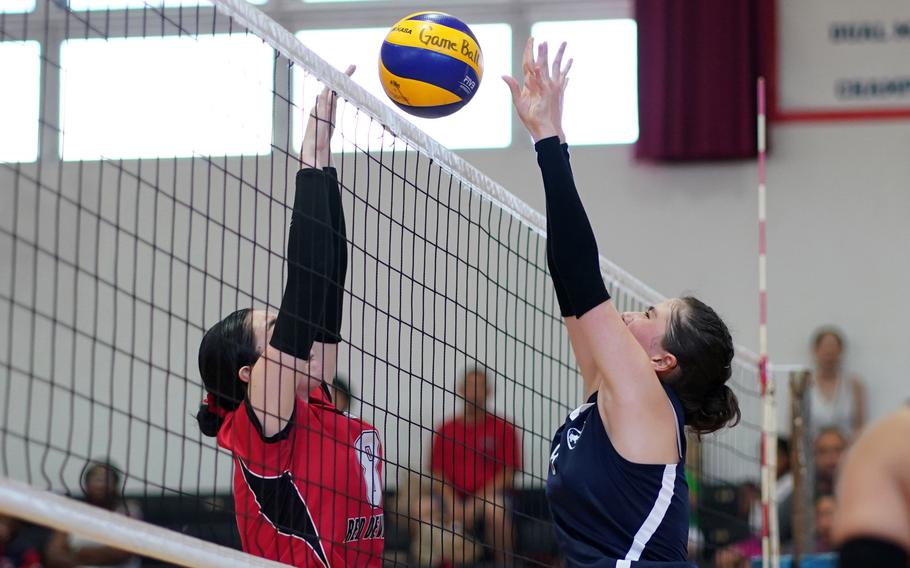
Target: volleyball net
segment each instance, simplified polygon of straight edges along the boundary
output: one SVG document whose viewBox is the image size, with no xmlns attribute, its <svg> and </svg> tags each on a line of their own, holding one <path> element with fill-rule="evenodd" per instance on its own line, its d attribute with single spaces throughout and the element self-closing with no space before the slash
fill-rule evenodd
<svg viewBox="0 0 910 568">
<path fill-rule="evenodd" d="M 398 565 L 470 564 L 503 556 L 528 565 L 553 565 L 559 561 L 543 491 L 552 435 L 584 395 L 547 271 L 543 217 L 357 84 L 321 59 L 283 28 L 241 0 L 216 0 L 213 6 L 163 6 L 116 1 L 101 10 L 89 0 L 39 3 L 34 12 L 0 15 L 0 63 L 8 80 L 3 88 L 35 101 L 34 113 L 21 106 L 16 120 L 40 124 L 37 135 L 4 140 L 8 152 L 0 166 L 0 324 L 3 330 L 0 346 L 0 511 L 163 561 L 205 564 L 186 550 L 205 550 L 216 566 L 225 550 L 198 546 L 197 538 L 230 548 L 239 547 L 232 497 L 233 460 L 200 432 L 194 417 L 204 393 L 196 361 L 203 332 L 227 314 L 242 308 L 277 310 L 282 300 L 287 235 L 303 120 L 324 85 L 340 94 L 333 154 L 348 226 L 349 262 L 338 370 L 351 386 L 352 412 L 377 427 L 382 439 L 386 561 Z M 495 502 L 511 519 L 511 543 L 504 553 L 481 534 L 463 534 L 435 499 L 431 452 L 434 431 L 463 409 L 462 374 L 475 367 L 484 369 L 490 388 L 490 411 L 513 423 L 521 452 L 510 503 Z M 692 544 L 698 558 L 709 558 L 717 546 L 749 537 L 755 528 L 743 510 L 742 482 L 758 479 L 761 412 L 756 358 L 742 351 L 735 358 L 732 383 L 744 415 L 740 426 L 690 442 L 689 471 L 693 499 Z M 110 516 L 75 503 L 90 491 L 87 475 L 97 461 L 110 464 L 116 494 L 134 505 L 114 507 L 118 513 L 142 510 L 119 531 L 103 529 Z M 604 258 L 603 276 L 619 310 L 643 310 L 662 296 Z M 179 94 L 155 87 L 176 75 L 183 86 Z M 188 105 L 180 97 L 195 91 L 206 93 L 202 103 Z M 142 522 L 148 527 L 148 542 L 141 544 Z"/>
</svg>

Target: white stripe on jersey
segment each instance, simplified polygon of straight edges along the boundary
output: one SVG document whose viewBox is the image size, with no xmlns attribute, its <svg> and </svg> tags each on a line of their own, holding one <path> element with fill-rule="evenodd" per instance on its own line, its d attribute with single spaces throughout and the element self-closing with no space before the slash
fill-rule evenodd
<svg viewBox="0 0 910 568">
<path fill-rule="evenodd" d="M 661 523 L 672 501 L 676 477 L 676 464 L 669 464 L 665 466 L 660 490 L 651 511 L 634 537 L 632 545 L 624 558 L 628 561 L 638 561 L 646 545 Z"/>
</svg>

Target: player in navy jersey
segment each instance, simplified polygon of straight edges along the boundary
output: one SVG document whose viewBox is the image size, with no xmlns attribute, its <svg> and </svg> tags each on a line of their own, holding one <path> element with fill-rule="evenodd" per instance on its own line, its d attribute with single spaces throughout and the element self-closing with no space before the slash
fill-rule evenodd
<svg viewBox="0 0 910 568">
<path fill-rule="evenodd" d="M 217 435 L 218 445 L 232 452 L 235 461 L 233 485 L 237 522 L 245 552 L 300 567 L 380 566 L 384 539 L 380 436 L 373 427 L 334 408 L 328 386 L 335 374 L 337 346 L 341 339 L 341 310 L 347 266 L 346 228 L 336 172 L 331 166 L 330 146 L 337 97 L 327 90 L 318 97 L 305 131 L 287 246 L 287 278 L 279 313 L 239 309 L 207 331 L 199 348 L 199 367 L 208 395 L 197 416 L 203 434 Z"/>
<path fill-rule="evenodd" d="M 734 344 L 726 326 L 711 307 L 692 297 L 671 299 L 636 313 L 618 313 L 601 279 L 597 242 L 574 183 L 561 122 L 563 98 L 571 60 L 563 67 L 564 43 L 550 67 L 546 42 L 538 46 L 536 58 L 531 38 L 524 53 L 523 84 L 504 76 L 520 119 L 533 138 L 544 182 L 547 216 L 547 263 L 585 388 L 585 402 L 570 414 L 552 442 L 546 490 L 560 544 L 567 566 L 593 568 L 636 566 L 691 567 L 687 561 L 688 491 L 684 475 L 685 425 L 700 433 L 711 432 L 740 419 L 737 398 L 725 383 L 730 378 Z M 641 231 L 648 231 L 646 218 Z"/>
</svg>

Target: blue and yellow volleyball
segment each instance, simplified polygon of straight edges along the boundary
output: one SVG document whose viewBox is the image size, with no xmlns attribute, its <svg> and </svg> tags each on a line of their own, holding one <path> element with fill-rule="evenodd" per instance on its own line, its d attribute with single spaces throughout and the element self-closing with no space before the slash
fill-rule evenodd
<svg viewBox="0 0 910 568">
<path fill-rule="evenodd" d="M 483 71 L 483 57 L 479 42 L 468 26 L 453 16 L 439 12 L 425 11 L 411 14 L 395 24 L 385 38 L 381 50 L 379 66 L 381 83 L 386 93 L 395 104 L 410 114 L 426 118 L 437 118 L 452 114 L 468 103 L 476 93 L 480 85 Z"/>
</svg>

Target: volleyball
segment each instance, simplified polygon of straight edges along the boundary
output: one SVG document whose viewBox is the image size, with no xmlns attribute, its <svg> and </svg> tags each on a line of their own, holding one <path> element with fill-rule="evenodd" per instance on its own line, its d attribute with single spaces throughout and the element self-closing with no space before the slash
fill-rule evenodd
<svg viewBox="0 0 910 568">
<path fill-rule="evenodd" d="M 451 15 L 439 12 L 425 11 L 412 14 L 397 22 L 388 33 L 381 47 L 379 66 L 381 84 L 389 98 L 400 108 L 413 115 L 426 118 L 438 118 L 452 114 L 467 104 L 478 91 L 483 71 L 483 56 L 478 40 L 467 25 Z"/>
</svg>

